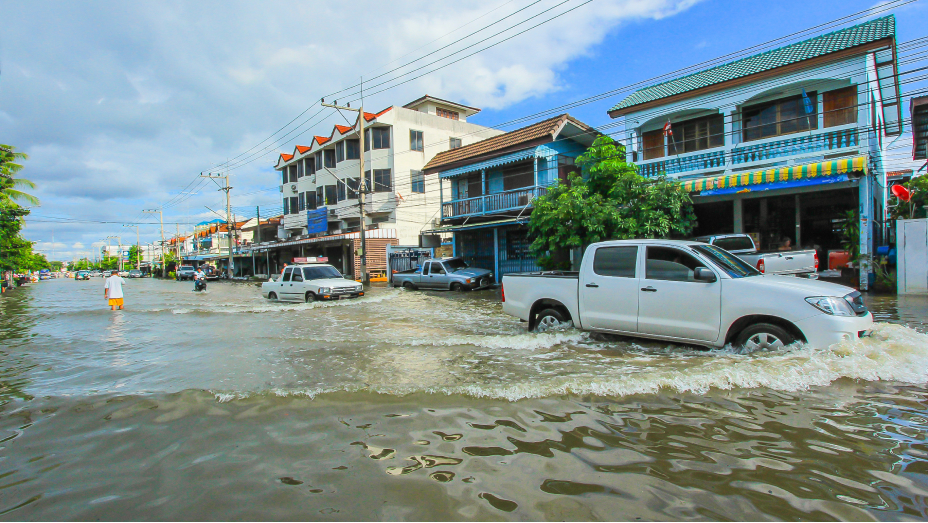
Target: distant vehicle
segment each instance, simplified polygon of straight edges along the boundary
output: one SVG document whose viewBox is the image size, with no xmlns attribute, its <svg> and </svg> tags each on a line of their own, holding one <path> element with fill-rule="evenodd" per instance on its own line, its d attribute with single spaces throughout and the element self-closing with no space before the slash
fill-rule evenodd
<svg viewBox="0 0 928 523">
<path fill-rule="evenodd" d="M 129 271 L 128 271 L 122 270 L 124 271 L 118 271 L 118 274 L 119 276 L 124 278 L 129 277 Z"/>
<path fill-rule="evenodd" d="M 140 270 L 134 269 L 129 271 L 128 276 L 130 278 L 140 278 L 142 277 L 142 273 Z"/>
<path fill-rule="evenodd" d="M 831 283 L 773 275 L 763 275 L 738 257 L 716 246 L 697 242 L 662 240 L 625 240 L 594 243 L 586 249 L 579 272 L 547 272 L 508 274 L 503 277 L 503 312 L 528 322 L 530 330 L 541 331 L 572 325 L 583 330 L 715 347 L 732 344 L 750 349 L 778 349 L 799 340 L 816 348 L 825 348 L 836 343 L 869 335 L 874 321 L 857 290 Z"/>
<path fill-rule="evenodd" d="M 696 237 L 695 241 L 706 243 L 717 246 L 737 256 L 754 267 L 763 274 L 792 275 L 813 275 L 818 270 L 819 262 L 817 253 L 814 249 L 800 250 L 758 252 L 755 244 L 751 236 L 746 234 L 726 234 Z"/>
<path fill-rule="evenodd" d="M 410 289 L 436 289 L 460 291 L 465 290 L 472 290 L 492 286 L 494 282 L 492 271 L 478 268 L 471 268 L 459 257 L 441 259 L 428 259 L 415 269 L 392 274 L 392 286 L 397 287 L 404 287 Z"/>
<path fill-rule="evenodd" d="M 75 280 L 89 280 L 90 278 L 90 273 L 87 271 L 78 271 L 75 276 Z"/>
<path fill-rule="evenodd" d="M 360 283 L 347 279 L 334 267 L 327 264 L 300 264 L 286 267 L 279 279 L 268 281 L 262 284 L 262 294 L 265 298 L 281 301 L 302 301 L 309 302 L 319 300 L 336 300 L 342 298 L 356 298 L 364 295 L 363 287 Z"/>
<path fill-rule="evenodd" d="M 180 281 L 187 280 L 193 280 L 195 275 L 196 271 L 193 266 L 188 265 L 184 265 L 179 267 L 176 271 L 176 280 Z"/>
</svg>

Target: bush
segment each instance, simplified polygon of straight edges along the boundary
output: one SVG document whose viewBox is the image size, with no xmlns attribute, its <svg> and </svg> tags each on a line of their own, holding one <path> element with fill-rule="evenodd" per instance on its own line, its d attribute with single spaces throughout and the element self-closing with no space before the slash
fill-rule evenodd
<svg viewBox="0 0 928 523">
<path fill-rule="evenodd" d="M 171 279 L 176 279 L 176 272 L 174 271 L 172 271 L 168 273 L 168 277 Z"/>
</svg>

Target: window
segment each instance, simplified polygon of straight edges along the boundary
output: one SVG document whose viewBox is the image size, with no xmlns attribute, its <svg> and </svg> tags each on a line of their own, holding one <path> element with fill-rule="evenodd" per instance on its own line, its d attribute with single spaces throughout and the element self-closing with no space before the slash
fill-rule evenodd
<svg viewBox="0 0 928 523">
<path fill-rule="evenodd" d="M 514 260 L 526 258 L 532 258 L 529 249 L 530 241 L 527 239 L 527 230 L 510 230 L 506 232 L 506 254 L 508 260 Z"/>
<path fill-rule="evenodd" d="M 359 178 L 349 178 L 345 180 L 347 188 L 347 199 L 358 199 L 358 194 Z"/>
<path fill-rule="evenodd" d="M 730 276 L 734 278 L 746 277 L 759 275 L 761 273 L 750 265 L 731 253 L 713 245 L 700 245 L 691 247 L 707 258 Z"/>
<path fill-rule="evenodd" d="M 297 282 L 302 282 L 303 278 L 300 270 L 299 269 L 295 269 L 292 273 L 292 280 L 290 281 Z"/>
<path fill-rule="evenodd" d="M 345 160 L 345 145 L 343 141 L 337 143 L 335 148 L 336 154 L 336 163 L 341 162 Z"/>
<path fill-rule="evenodd" d="M 817 93 L 807 93 L 812 103 L 812 112 L 807 114 L 804 108 L 804 103 L 801 95 L 746 107 L 742 110 L 743 130 L 744 141 L 748 141 L 806 131 L 817 128 L 817 110 L 816 105 Z"/>
<path fill-rule="evenodd" d="M 419 151 L 424 151 L 423 132 L 415 130 L 410 130 L 410 150 Z"/>
<path fill-rule="evenodd" d="M 724 117 L 720 114 L 705 117 L 676 123 L 671 125 L 672 136 L 668 137 L 668 144 L 671 154 L 682 154 L 717 147 L 724 146 Z"/>
<path fill-rule="evenodd" d="M 534 167 L 529 163 L 523 163 L 514 165 L 509 167 L 503 168 L 503 187 L 504 191 L 513 190 L 526 187 L 530 187 L 534 185 Z"/>
<path fill-rule="evenodd" d="M 358 160 L 360 157 L 360 146 L 359 139 L 349 139 L 345 141 L 346 147 L 346 155 L 345 159 L 350 160 Z"/>
<path fill-rule="evenodd" d="M 306 205 L 306 209 L 310 210 L 314 210 L 317 208 L 316 199 L 316 192 L 311 191 L 307 191 L 305 194 Z"/>
<path fill-rule="evenodd" d="M 297 163 L 297 177 L 298 179 L 303 177 L 304 176 L 303 167 L 303 162 L 302 160 Z"/>
<path fill-rule="evenodd" d="M 289 197 L 290 214 L 298 214 L 300 210 L 299 205 L 299 201 L 298 197 Z"/>
<path fill-rule="evenodd" d="M 425 263 L 423 266 L 422 270 L 422 274 L 424 275 L 428 275 L 431 263 Z"/>
<path fill-rule="evenodd" d="M 371 171 L 365 171 L 366 178 L 367 190 L 370 192 L 393 192 L 391 169 L 375 169 L 373 172 L 373 179 L 371 176 Z"/>
<path fill-rule="evenodd" d="M 425 177 L 423 171 L 411 170 L 411 192 L 416 193 L 425 193 Z"/>
<path fill-rule="evenodd" d="M 316 163 L 314 157 L 309 157 L 305 159 L 306 163 L 306 167 L 305 169 L 306 175 L 311 175 L 316 173 Z"/>
<path fill-rule="evenodd" d="M 594 256 L 593 268 L 593 272 L 598 275 L 615 277 L 636 278 L 636 270 L 638 246 L 620 246 L 618 247 L 605 247 L 597 249 Z"/>
<path fill-rule="evenodd" d="M 333 205 L 337 203 L 337 189 L 335 185 L 325 185 L 325 201 L 326 205 Z"/>
<path fill-rule="evenodd" d="M 695 282 L 694 271 L 696 267 L 705 267 L 705 265 L 689 254 L 676 248 L 660 247 L 647 247 L 646 274 L 646 279 L 689 282 Z"/>
<path fill-rule="evenodd" d="M 664 156 L 664 138 L 662 129 L 642 133 L 643 151 L 643 159 L 646 160 L 660 158 Z"/>
<path fill-rule="evenodd" d="M 305 210 L 305 193 L 300 192 L 299 197 L 299 210 L 301 211 Z"/>
<path fill-rule="evenodd" d="M 458 138 L 453 137 L 449 138 L 449 148 L 452 149 L 460 148 L 462 145 L 462 140 L 459 138 Z"/>
<path fill-rule="evenodd" d="M 287 167 L 289 175 L 289 183 L 293 183 L 297 181 L 296 169 L 296 165 L 291 165 Z"/>
<path fill-rule="evenodd" d="M 314 159 L 315 161 L 315 167 L 316 171 L 322 170 L 323 166 L 323 155 L 322 151 L 318 151 L 315 155 Z"/>
<path fill-rule="evenodd" d="M 282 280 L 283 282 L 287 282 L 291 281 L 291 278 L 292 268 L 289 268 L 289 267 L 284 269 L 284 274 L 283 272 Z"/>
<path fill-rule="evenodd" d="M 316 203 L 317 207 L 321 205 L 322 206 L 326 205 L 324 194 L 324 186 L 317 186 L 316 191 Z"/>
<path fill-rule="evenodd" d="M 337 185 L 337 197 L 338 201 L 342 201 L 346 199 L 346 187 L 344 182 L 340 181 Z"/>
<path fill-rule="evenodd" d="M 287 184 L 288 182 L 288 172 L 286 166 L 285 168 L 281 170 L 282 180 L 282 184 Z"/>
<path fill-rule="evenodd" d="M 323 151 L 324 161 L 324 166 L 327 168 L 334 168 L 336 165 L 336 151 L 333 149 L 327 149 Z"/>
<path fill-rule="evenodd" d="M 385 149 L 390 148 L 390 127 L 378 127 L 376 128 L 368 129 L 366 132 L 366 142 L 365 151 L 370 150 L 371 146 L 374 149 Z"/>
<path fill-rule="evenodd" d="M 457 112 L 446 110 L 441 108 L 437 108 L 437 114 L 438 116 L 455 120 L 459 120 L 459 113 Z"/>
<path fill-rule="evenodd" d="M 445 269 L 441 262 L 432 262 L 431 273 L 434 274 L 445 274 Z"/>
<path fill-rule="evenodd" d="M 343 277 L 339 271 L 333 267 L 329 266 L 319 266 L 315 267 L 307 267 L 303 268 L 303 273 L 305 280 L 310 281 L 320 279 L 327 279 L 334 278 L 338 279 Z"/>
<path fill-rule="evenodd" d="M 824 117 L 824 127 L 829 127 L 849 124 L 857 122 L 857 86 L 853 86 L 841 89 L 823 93 Z"/>
<path fill-rule="evenodd" d="M 283 203 L 283 214 L 290 214 L 289 209 L 289 198 L 284 197 L 282 201 Z"/>
</svg>

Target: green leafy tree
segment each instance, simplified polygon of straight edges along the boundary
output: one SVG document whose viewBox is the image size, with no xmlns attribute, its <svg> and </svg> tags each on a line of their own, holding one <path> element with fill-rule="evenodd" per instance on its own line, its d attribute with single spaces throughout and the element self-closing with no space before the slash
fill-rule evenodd
<svg viewBox="0 0 928 523">
<path fill-rule="evenodd" d="M 898 201 L 898 205 L 893 208 L 890 215 L 893 220 L 898 219 L 925 218 L 926 214 L 925 206 L 928 205 L 928 175 L 921 175 L 923 176 L 914 177 L 902 185 L 908 189 L 912 197 L 909 202 Z"/>
<path fill-rule="evenodd" d="M 32 195 L 19 190 L 23 188 L 35 189 L 36 185 L 28 179 L 22 178 L 17 178 L 15 175 L 23 169 L 22 160 L 28 159 L 28 155 L 24 153 L 15 151 L 15 147 L 0 144 L 0 199 L 18 202 L 24 202 L 33 205 L 39 205 L 39 199 Z"/>
<path fill-rule="evenodd" d="M 128 250 L 128 255 L 126 265 L 134 268 L 141 259 L 140 253 L 140 249 L 138 245 L 132 245 Z"/>
<path fill-rule="evenodd" d="M 661 177 L 650 179 L 640 176 L 635 165 L 625 162 L 625 148 L 606 135 L 596 139 L 591 147 L 575 161 L 582 174 L 572 173 L 568 180 L 548 189 L 547 194 L 534 200 L 529 226 L 532 252 L 537 256 L 539 265 L 547 269 L 569 269 L 569 251 L 595 242 L 614 239 L 657 238 L 688 235 L 696 224 L 690 197 L 679 184 Z"/>
</svg>

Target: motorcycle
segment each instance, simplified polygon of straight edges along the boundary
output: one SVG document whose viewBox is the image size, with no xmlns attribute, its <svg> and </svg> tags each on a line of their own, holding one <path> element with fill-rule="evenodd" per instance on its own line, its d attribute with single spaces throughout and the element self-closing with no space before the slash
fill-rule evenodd
<svg viewBox="0 0 928 523">
<path fill-rule="evenodd" d="M 194 290 L 197 291 L 205 291 L 206 289 L 206 280 L 204 279 L 199 279 L 195 281 L 195 286 Z"/>
</svg>

